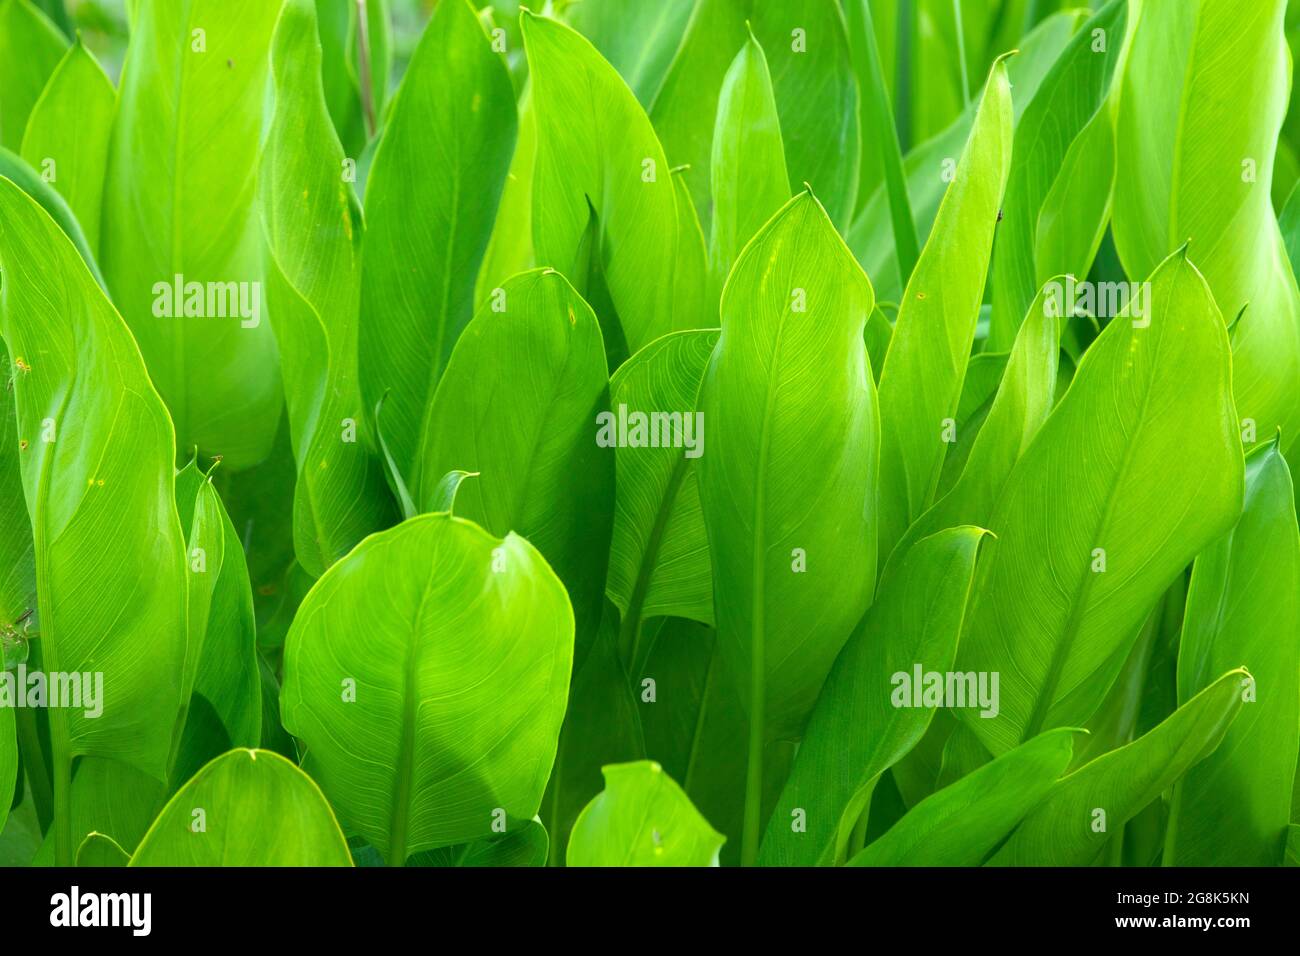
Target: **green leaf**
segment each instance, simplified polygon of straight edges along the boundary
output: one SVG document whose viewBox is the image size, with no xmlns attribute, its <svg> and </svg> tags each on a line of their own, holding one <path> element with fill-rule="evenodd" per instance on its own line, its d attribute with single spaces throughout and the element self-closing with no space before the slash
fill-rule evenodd
<svg viewBox="0 0 1300 956">
<path fill-rule="evenodd" d="M 93 252 L 71 208 L 59 193 L 51 186 L 43 181 L 38 173 L 18 155 L 0 147 L 0 177 L 8 179 L 35 200 L 55 221 L 63 232 L 73 243 L 99 287 L 106 290 L 107 285 L 101 274 Z"/>
<path fill-rule="evenodd" d="M 566 18 L 572 27 L 589 39 L 602 56 L 616 69 L 644 107 L 648 108 L 654 100 L 679 44 L 695 5 L 695 0 L 659 0 L 651 4 L 640 0 L 582 0 L 567 11 Z"/>
<path fill-rule="evenodd" d="M 887 557 L 911 523 L 933 502 L 946 449 L 944 427 L 955 413 L 976 328 L 999 209 L 1011 159 L 1012 116 L 1011 95 L 1005 65 L 1001 59 L 994 66 L 967 143 L 927 241 L 906 288 L 880 379 L 881 437 L 880 516 L 880 553 Z"/>
<path fill-rule="evenodd" d="M 1096 759 L 1059 781 L 991 860 L 990 865 L 1035 866 L 1080 866 L 1092 864 L 1104 853 L 1112 835 L 1208 754 L 1213 753 L 1242 705 L 1244 670 L 1234 670 L 1225 674 L 1178 709 L 1171 717 L 1134 742 Z"/>
<path fill-rule="evenodd" d="M 426 443 L 432 395 L 457 339 L 474 312 L 474 283 L 490 236 L 515 142 L 515 98 L 507 70 L 467 0 L 439 3 L 415 51 L 392 108 L 368 178 L 359 346 L 360 381 L 367 408 L 385 396 L 384 434 L 402 475 L 411 481 L 418 469 L 419 449 Z"/>
<path fill-rule="evenodd" d="M 18 369 L 14 384 L 24 492 L 33 529 L 43 665 L 51 673 L 102 673 L 101 715 L 90 719 L 84 709 L 50 708 L 49 717 L 57 812 L 58 863 L 71 866 L 75 850 L 67 816 L 72 762 L 78 755 L 100 755 L 125 762 L 160 780 L 165 780 L 173 726 L 180 711 L 185 647 L 185 579 L 182 532 L 173 501 L 174 438 L 165 408 L 153 388 L 132 337 L 62 231 L 36 203 L 7 181 L 0 181 L 0 272 L 0 330 Z"/>
<path fill-rule="evenodd" d="M 105 174 L 101 248 L 103 268 L 115 303 L 138 342 L 153 382 L 167 403 L 183 455 L 197 447 L 207 455 L 222 455 L 230 468 L 249 467 L 269 455 L 282 402 L 274 338 L 261 301 L 262 248 L 254 206 L 259 136 L 263 127 L 267 55 L 278 6 L 258 0 L 139 0 L 123 72 Z"/>
<path fill-rule="evenodd" d="M 284 727 L 306 746 L 305 766 L 323 788 L 349 828 L 379 850 L 390 864 L 401 865 L 409 854 L 492 836 L 494 823 L 529 821 L 536 815 L 551 768 L 567 699 L 572 659 L 573 617 L 562 585 L 535 547 L 513 533 L 500 541 L 469 522 L 445 514 L 420 516 L 369 538 L 323 576 L 305 599 L 286 642 L 281 710 Z"/>
<path fill-rule="evenodd" d="M 898 271 L 904 282 L 910 276 L 919 255 L 918 240 L 904 173 L 897 125 L 893 112 L 887 80 L 882 67 L 877 34 L 869 0 L 846 0 L 845 8 L 850 49 L 859 92 L 859 119 L 863 142 L 855 214 L 865 203 L 873 187 L 883 182 L 889 205 L 890 223 Z M 881 143 L 880 149 L 868 148 L 871 142 Z"/>
<path fill-rule="evenodd" d="M 569 843 L 567 859 L 568 866 L 716 866 L 725 837 L 715 831 L 691 803 L 683 790 L 653 760 L 604 766 L 605 789 L 588 804 L 575 823 Z"/>
<path fill-rule="evenodd" d="M 1243 664 L 1251 670 L 1250 694 L 1219 749 L 1188 772 L 1175 788 L 1165 851 L 1166 864 L 1201 866 L 1270 866 L 1278 864 L 1285 846 L 1300 738 L 1300 545 L 1291 474 L 1276 442 L 1260 447 L 1246 459 L 1245 511 L 1233 530 L 1197 556 L 1189 588 L 1178 661 L 1178 695 L 1181 704 L 1212 681 L 1212 675 Z"/>
<path fill-rule="evenodd" d="M 105 173 L 117 92 L 97 61 L 78 38 L 56 68 L 40 97 L 33 106 L 22 141 L 21 154 L 28 163 L 53 177 L 50 181 L 72 208 L 92 249 L 98 248 Z"/>
<path fill-rule="evenodd" d="M 1300 433 L 1300 292 L 1286 261 L 1270 198 L 1277 133 L 1288 107 L 1290 57 L 1284 34 L 1285 0 L 1260 0 L 1246 14 L 1235 0 L 1190 0 L 1184 3 L 1142 4 L 1129 50 L 1116 122 L 1117 165 L 1126 172 L 1116 180 L 1113 220 L 1114 243 L 1129 276 L 1145 275 L 1170 252 L 1190 239 L 1200 267 L 1226 321 L 1247 308 L 1233 335 L 1233 383 L 1240 420 L 1249 419 L 1259 440 L 1266 440 L 1280 427 L 1288 442 Z"/>
<path fill-rule="evenodd" d="M 23 372 L 11 360 L 4 344 L 0 340 L 0 378 L 5 383 L 0 395 L 0 670 L 22 661 L 27 653 L 27 639 L 34 627 L 29 624 L 37 607 L 32 528 L 28 518 L 24 499 L 21 467 L 22 451 L 19 444 L 17 411 L 11 381 Z M 0 730 L 0 738 L 11 737 L 12 731 L 7 734 Z"/>
<path fill-rule="evenodd" d="M 968 138 L 978 106 L 976 99 L 944 130 L 905 154 L 904 166 L 912 211 L 919 237 L 925 238 L 930 231 L 940 204 L 948 188 L 948 167 L 960 154 Z M 891 224 L 891 211 L 886 189 L 882 184 L 867 198 L 847 234 L 846 240 L 871 278 L 880 301 L 897 301 L 902 295 L 907 276 L 901 278 Z M 1086 11 L 1073 10 L 1055 14 L 1045 20 L 1019 43 L 1019 54 L 1005 61 L 1007 76 L 1014 93 L 1013 108 L 1017 120 L 1030 102 L 1043 78 L 1086 16 Z"/>
<path fill-rule="evenodd" d="M 187 779 L 210 760 L 233 747 L 250 747 L 260 743 L 262 718 L 261 683 L 256 655 L 256 633 L 252 594 L 242 544 L 211 481 L 202 477 L 192 462 L 177 478 L 177 497 L 183 525 L 191 528 L 187 536 L 189 579 L 189 651 L 187 657 L 187 685 L 192 693 L 177 766 L 173 770 L 172 780 L 177 783 Z"/>
<path fill-rule="evenodd" d="M 0 0 L 0 145 L 16 152 L 20 147 L 29 115 L 68 47 L 68 41 L 50 20 L 27 0 Z"/>
<path fill-rule="evenodd" d="M 553 771 L 544 796 L 542 813 L 550 840 L 549 853 L 551 865 L 562 865 L 572 827 L 585 805 L 601 788 L 601 769 L 606 764 L 640 759 L 646 755 L 639 715 L 650 705 L 638 703 L 632 692 L 632 683 L 617 651 L 618 613 L 611 603 L 607 601 L 595 642 L 582 665 L 575 669 Z"/>
<path fill-rule="evenodd" d="M 412 858 L 408 864 L 412 866 L 459 867 L 538 867 L 546 865 L 549 849 L 548 833 L 540 821 L 534 819 L 501 834 L 457 846 L 427 851 Z"/>
<path fill-rule="evenodd" d="M 76 761 L 66 816 L 71 822 L 65 826 L 71 831 L 74 850 L 78 848 L 86 835 L 96 832 L 108 835 L 129 854 L 137 846 L 167 797 L 167 789 L 163 783 L 120 761 L 93 756 L 82 756 Z M 50 828 L 34 862 L 38 866 L 57 866 L 58 817 L 55 825 Z"/>
<path fill-rule="evenodd" d="M 670 163 L 681 170 L 681 175 L 689 189 L 704 230 L 710 230 L 713 205 L 710 188 L 712 145 L 721 86 L 725 76 L 747 36 L 746 24 L 748 0 L 697 0 L 678 49 L 648 112 Z"/>
<path fill-rule="evenodd" d="M 1123 45 L 1127 6 L 1125 0 L 1112 0 L 1076 32 L 1030 101 L 1017 126 L 992 272 L 993 302 L 988 349 L 997 352 L 1011 348 L 1019 323 L 1044 278 L 1058 272 L 1086 276 L 1100 238 L 1114 169 L 1110 154 L 1108 94 L 1113 73 Z M 1039 229 L 1048 198 L 1055 189 L 1083 190 L 1094 181 L 1103 198 L 1088 216 L 1073 215 L 1058 228 L 1086 241 L 1082 258 L 1052 261 L 1038 245 Z M 1094 130 L 1102 130 L 1103 140 L 1084 139 L 1084 132 L 1095 118 Z M 1085 154 L 1076 154 L 1077 165 L 1066 161 L 1076 143 L 1090 147 Z"/>
<path fill-rule="evenodd" d="M 821 199 L 830 217 L 840 231 L 847 231 L 856 198 L 860 145 L 857 83 L 851 60 L 846 26 L 840 4 L 826 0 L 754 0 L 752 27 L 770 65 L 784 143 L 791 191 L 810 186 Z"/>
<path fill-rule="evenodd" d="M 720 292 L 734 262 L 745 245 L 791 197 L 780 124 L 771 78 L 762 48 L 752 34 L 726 73 L 720 93 L 711 164 L 712 193 L 714 204 L 709 259 L 711 287 Z"/>
<path fill-rule="evenodd" d="M 915 668 L 941 673 L 951 671 L 967 602 L 979 544 L 985 532 L 975 527 L 952 528 L 918 542 L 883 576 L 877 600 L 836 659 L 809 723 L 791 774 L 769 820 L 758 862 L 765 865 L 827 865 L 843 860 L 853 826 L 867 807 L 880 776 L 920 740 L 936 710 L 934 706 L 899 706 L 911 702 L 902 681 L 912 679 Z"/>
<path fill-rule="evenodd" d="M 434 396 L 419 454 L 420 467 L 412 494 L 423 512 L 438 510 L 438 486 L 443 476 L 455 469 L 477 472 L 480 476 L 459 491 L 456 512 L 499 537 L 513 531 L 529 540 L 543 555 L 567 587 L 576 620 L 579 665 L 590 646 L 601 615 L 614 507 L 615 452 L 596 441 L 600 413 L 608 409 L 608 382 L 599 326 L 592 312 L 562 275 L 552 270 L 536 270 L 507 281 L 499 301 L 503 312 L 486 303 L 464 331 Z"/>
<path fill-rule="evenodd" d="M 757 795 L 761 773 L 761 749 L 769 740 L 798 735 L 834 659 L 869 602 L 875 577 L 877 409 L 864 343 L 864 325 L 873 305 L 872 289 L 815 197 L 807 190 L 790 201 L 747 246 L 732 271 L 722 298 L 722 332 L 701 386 L 700 407 L 710 437 L 699 462 L 700 493 L 712 560 L 715 610 L 721 653 L 732 678 L 743 690 L 750 721 L 750 791 L 755 795 L 747 830 L 748 863 L 757 847 Z"/>
<path fill-rule="evenodd" d="M 8 707 L 0 708 L 0 832 L 2 832 L 9 813 L 16 785 L 19 766 L 19 753 L 13 709 Z"/>
<path fill-rule="evenodd" d="M 480 473 L 460 470 L 452 470 L 442 477 L 430 496 L 430 512 L 453 512 L 458 490 L 466 478 L 475 478 L 480 477 Z"/>
<path fill-rule="evenodd" d="M 356 0 L 315 0 L 323 58 L 322 80 L 329 112 L 348 157 L 359 160 L 370 136 L 359 76 L 359 32 Z M 371 88 L 369 97 L 376 120 L 382 115 L 389 77 L 392 70 L 392 39 L 387 0 L 367 0 L 366 4 Z"/>
<path fill-rule="evenodd" d="M 130 859 L 129 866 L 171 867 L 206 866 L 352 866 L 347 844 L 329 805 L 312 779 L 282 756 L 266 750 L 236 749 L 208 763 L 167 803 Z"/>
<path fill-rule="evenodd" d="M 112 838 L 102 833 L 92 832 L 87 835 L 79 847 L 76 856 L 76 867 L 118 868 L 127 866 L 130 858 L 129 854 Z"/>
<path fill-rule="evenodd" d="M 978 866 L 1043 798 L 1068 766 L 1072 755 L 1075 730 L 1063 728 L 1046 732 L 999 757 L 917 804 L 892 828 L 849 861 L 849 866 Z"/>
<path fill-rule="evenodd" d="M 995 719 L 967 721 L 996 756 L 1047 727 L 1083 725 L 1102 701 L 1149 610 L 1176 575 L 1204 547 L 1229 528 L 1241 509 L 1243 465 L 1230 388 L 1230 358 L 1224 325 L 1203 278 L 1180 251 L 1161 265 L 1145 287 L 1141 318 L 1125 314 L 1112 321 L 1087 352 L 1067 392 L 1012 472 L 987 524 L 1000 539 L 981 569 L 970 621 L 958 658 L 961 671 L 1001 671 L 1001 711 Z"/>
<path fill-rule="evenodd" d="M 962 524 L 987 525 L 994 506 L 1012 470 L 1052 410 L 1055 401 L 1062 321 L 1054 299 L 1063 276 L 1049 282 L 1031 305 L 1005 363 L 996 392 L 972 443 L 960 475 L 948 492 L 911 524 L 894 553 L 900 554 L 922 537 Z M 972 359 L 965 384 L 968 388 L 994 356 L 983 352 Z M 959 436 L 977 426 L 962 411 L 965 395 L 956 415 Z"/>
<path fill-rule="evenodd" d="M 526 86 L 518 104 L 517 138 L 487 248 L 483 255 L 473 299 L 476 304 L 485 300 L 511 276 L 532 268 L 536 265 L 532 236 L 533 186 L 537 144 L 537 124 L 531 86 Z"/>
<path fill-rule="evenodd" d="M 293 536 L 299 563 L 317 577 L 369 532 L 386 524 L 394 509 L 380 468 L 367 452 L 366 425 L 369 419 L 356 382 L 361 216 L 350 187 L 343 179 L 344 157 L 327 115 L 319 83 L 320 49 L 310 0 L 286 0 L 275 34 L 271 61 L 276 108 L 263 152 L 259 183 L 261 213 L 268 246 L 267 298 L 282 361 L 285 392 L 298 479 L 295 490 Z"/>
<path fill-rule="evenodd" d="M 692 450 L 656 442 L 657 447 L 621 445 L 617 448 L 616 506 L 606 591 L 624 618 L 625 640 L 635 636 L 645 618 L 672 615 L 712 624 L 713 606 L 708 541 L 700 508 L 697 457 Z M 651 423 L 654 415 L 681 415 L 684 436 L 685 416 L 695 415 L 701 378 L 720 334 L 716 331 L 690 331 L 666 335 L 639 352 L 617 371 L 611 382 L 610 404 L 617 419 L 632 424 L 640 417 Z M 691 433 L 701 451 L 705 436 L 697 432 L 699 417 Z"/>
<path fill-rule="evenodd" d="M 1109 108 L 1103 106 L 1078 134 L 1063 159 L 1061 171 L 1041 204 L 1035 231 L 1036 266 L 1035 283 L 1040 283 L 1055 273 L 1088 274 L 1096 260 L 1109 223 L 1114 174 L 1114 127 Z"/>
<path fill-rule="evenodd" d="M 521 23 L 530 65 L 538 132 L 534 185 L 533 234 L 537 264 L 554 268 L 577 281 L 579 293 L 595 298 L 585 279 L 594 265 L 602 275 L 616 316 L 597 307 L 610 355 L 617 358 L 618 331 L 630 354 L 675 328 L 685 328 L 674 311 L 679 257 L 701 250 L 679 250 L 677 197 L 668 162 L 646 115 L 620 77 L 578 33 L 552 20 L 525 13 Z M 703 301 L 702 291 L 692 296 L 692 301 Z"/>
</svg>

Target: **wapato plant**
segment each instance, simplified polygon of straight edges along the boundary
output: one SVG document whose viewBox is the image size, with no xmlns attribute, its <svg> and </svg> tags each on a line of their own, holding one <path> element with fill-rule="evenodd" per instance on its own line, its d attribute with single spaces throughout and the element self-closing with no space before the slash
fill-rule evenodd
<svg viewBox="0 0 1300 956">
<path fill-rule="evenodd" d="M 1115 0 L 1086 9 L 1022 0 L 549 0 L 530 12 L 513 0 L 129 0 L 123 51 L 91 28 L 73 40 L 62 0 L 0 0 L 0 329 L 8 381 L 0 394 L 0 862 L 97 865 L 1280 865 L 1300 857 L 1300 538 L 1290 462 L 1300 453 L 1300 213 L 1300 129 L 1288 117 L 1294 19 L 1280 0 Z M 82 677 L 102 679 L 102 701 L 65 700 Z"/>
</svg>

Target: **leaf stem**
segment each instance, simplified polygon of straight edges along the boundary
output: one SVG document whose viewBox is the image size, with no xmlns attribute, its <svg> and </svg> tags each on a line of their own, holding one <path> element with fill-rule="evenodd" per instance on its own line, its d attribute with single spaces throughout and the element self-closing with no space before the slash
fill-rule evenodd
<svg viewBox="0 0 1300 956">
<path fill-rule="evenodd" d="M 963 105 L 968 105 L 971 99 L 964 31 L 961 4 L 962 0 L 952 0 L 954 15 L 959 67 L 963 101 Z"/>
<path fill-rule="evenodd" d="M 356 0 L 358 19 L 358 67 L 360 96 L 367 132 L 367 138 L 373 138 L 376 131 L 376 122 L 373 98 L 373 89 L 371 76 L 369 28 L 367 10 L 367 0 Z"/>
<path fill-rule="evenodd" d="M 741 861 L 742 866 L 753 866 L 756 861 L 760 836 L 763 768 L 764 708 L 765 701 L 764 670 L 765 666 L 763 642 L 760 630 L 758 639 L 753 642 L 751 666 L 750 713 L 746 786 L 745 793 Z"/>
</svg>

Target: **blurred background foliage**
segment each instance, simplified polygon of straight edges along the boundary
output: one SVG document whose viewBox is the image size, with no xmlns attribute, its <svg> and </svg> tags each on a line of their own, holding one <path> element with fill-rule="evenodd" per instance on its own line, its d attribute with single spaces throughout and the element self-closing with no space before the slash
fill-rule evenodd
<svg viewBox="0 0 1300 956">
<path fill-rule="evenodd" d="M 1012 47 L 1029 28 L 1058 11 L 1101 6 L 1097 0 L 960 0 L 962 38 L 959 44 L 952 0 L 871 0 L 872 12 L 904 153 L 943 130 L 965 107 L 968 90 L 977 89 L 996 55 Z M 130 0 L 33 0 L 69 36 L 77 30 L 116 83 L 119 76 L 127 42 Z M 437 0 L 370 0 L 386 6 L 392 37 L 392 70 L 387 90 L 395 90 L 411 53 Z M 1278 151 L 1272 192 L 1279 211 L 1300 177 L 1300 110 L 1293 94 Z M 480 0 L 488 15 L 505 28 L 512 41 L 516 38 L 520 0 Z M 1293 56 L 1300 42 L 1300 2 L 1291 2 L 1287 18 L 1287 36 Z M 356 0 L 316 0 L 323 19 L 327 8 L 355 5 Z M 583 0 L 537 0 L 535 7 L 565 8 Z M 912 49 L 911 62 L 899 62 L 898 49 Z M 900 36 L 912 43 L 898 43 Z M 664 0 L 636 0 L 651 3 Z"/>
</svg>

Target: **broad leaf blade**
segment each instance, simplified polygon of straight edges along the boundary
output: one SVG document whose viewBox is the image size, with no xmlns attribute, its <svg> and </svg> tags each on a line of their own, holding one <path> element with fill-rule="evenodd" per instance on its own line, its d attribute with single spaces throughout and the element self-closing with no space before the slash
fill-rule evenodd
<svg viewBox="0 0 1300 956">
<path fill-rule="evenodd" d="M 584 279 L 594 270 L 602 273 L 615 315 L 598 310 L 611 356 L 617 358 L 615 329 L 620 330 L 629 355 L 672 329 L 687 327 L 673 309 L 679 256 L 692 250 L 679 251 L 677 197 L 669 165 L 648 118 L 618 74 L 581 35 L 552 20 L 525 13 L 523 31 L 530 65 L 538 131 L 534 187 L 533 235 L 537 261 L 575 279 L 580 293 L 594 298 Z"/>
<path fill-rule="evenodd" d="M 1246 461 L 1245 511 L 1234 529 L 1197 556 L 1189 588 L 1178 661 L 1178 698 L 1183 704 L 1227 668 L 1243 664 L 1251 669 L 1251 692 L 1220 748 L 1191 770 L 1176 786 L 1164 857 L 1169 865 L 1230 866 L 1277 866 L 1285 846 L 1300 737 L 1300 533 L 1297 529 L 1292 477 L 1276 441 L 1256 450 Z"/>
<path fill-rule="evenodd" d="M 903 692 L 898 674 L 911 679 L 915 667 L 930 672 L 950 672 L 966 608 L 977 553 L 983 530 L 965 527 L 948 530 L 918 542 L 883 578 L 878 598 L 836 660 L 811 718 L 793 770 L 767 826 L 759 862 L 769 865 L 826 865 L 843 859 L 852 828 L 868 805 L 879 776 L 922 739 L 936 706 L 914 706 L 913 696 Z"/>
<path fill-rule="evenodd" d="M 16 152 L 20 147 L 30 113 L 67 49 L 68 41 L 53 23 L 27 0 L 0 0 L 0 145 Z"/>
<path fill-rule="evenodd" d="M 946 450 L 945 428 L 955 413 L 976 328 L 999 209 L 1011 159 L 1012 109 L 1005 64 L 1000 59 L 994 66 L 966 146 L 938 212 L 931 235 L 906 286 L 880 380 L 881 429 L 880 550 L 886 558 L 909 526 L 932 502 Z"/>
<path fill-rule="evenodd" d="M 679 616 L 712 624 L 713 615 L 711 575 L 707 537 L 701 512 L 697 465 L 705 436 L 692 427 L 697 449 L 675 447 L 670 443 L 620 445 L 617 450 L 616 506 L 606 591 L 625 619 L 640 622 L 656 616 Z M 612 378 L 610 404 L 619 429 L 640 422 L 644 441 L 659 437 L 655 416 L 680 415 L 684 437 L 685 415 L 695 415 L 701 379 L 719 335 L 717 331 L 688 331 L 662 337 L 626 362 Z"/>
<path fill-rule="evenodd" d="M 849 861 L 849 866 L 978 866 L 1049 791 L 1071 761 L 1075 730 L 1063 728 L 1046 732 L 990 762 L 920 802 L 893 827 Z"/>
<path fill-rule="evenodd" d="M 1098 758 L 1058 782 L 993 858 L 990 865 L 1081 866 L 1095 862 L 1113 836 L 1131 819 L 1217 746 L 1242 705 L 1241 695 L 1246 671 L 1238 670 L 1225 674 L 1177 710 L 1172 716 L 1133 743 Z"/>
<path fill-rule="evenodd" d="M 847 231 L 857 192 L 860 141 L 857 82 L 852 66 L 846 27 L 840 4 L 826 0 L 753 0 L 752 29 L 768 58 L 779 112 L 791 192 L 810 186 L 822 201 L 830 218 L 841 232 Z"/>
<path fill-rule="evenodd" d="M 608 382 L 599 325 L 591 311 L 563 276 L 553 270 L 534 270 L 505 283 L 500 300 L 503 312 L 486 303 L 462 336 L 434 396 L 420 456 L 420 482 L 412 492 L 422 511 L 436 510 L 437 484 L 447 472 L 458 469 L 479 473 L 457 494 L 456 515 L 475 521 L 494 535 L 503 536 L 512 531 L 527 538 L 545 557 L 568 589 L 576 620 L 579 664 L 590 646 L 601 616 L 614 506 L 615 452 L 595 441 L 600 413 L 608 408 Z"/>
<path fill-rule="evenodd" d="M 367 408 L 384 398 L 384 434 L 402 475 L 414 484 L 433 394 L 455 342 L 473 314 L 474 283 L 489 239 L 515 141 L 515 99 L 507 70 L 467 0 L 439 4 L 415 51 L 396 98 L 368 178 L 359 349 L 360 381 Z"/>
<path fill-rule="evenodd" d="M 321 53 L 311 4 L 306 0 L 286 0 L 276 29 L 271 61 L 276 106 L 263 154 L 259 181 L 261 214 L 268 247 L 268 302 L 281 356 L 291 436 L 298 475 L 294 503 L 294 542 L 299 561 L 308 572 L 318 576 L 366 534 L 385 523 L 394 510 L 379 466 L 369 455 L 365 439 L 368 416 L 357 385 L 360 213 L 344 176 L 343 154 L 327 115 L 319 80 Z"/>
<path fill-rule="evenodd" d="M 970 621 L 958 659 L 961 670 L 1001 671 L 1002 710 L 996 719 L 967 721 L 995 756 L 1048 727 L 1083 725 L 1103 699 L 1147 613 L 1178 572 L 1206 545 L 1231 526 L 1241 508 L 1243 464 L 1230 390 L 1230 359 L 1224 325 L 1202 277 L 1180 252 L 1164 262 L 1150 280 L 1142 319 L 1123 315 L 1112 321 L 1089 349 L 1066 394 L 1012 472 L 987 524 L 999 539 L 981 570 Z"/>
<path fill-rule="evenodd" d="M 1268 440 L 1280 425 L 1288 443 L 1300 432 L 1300 291 L 1289 268 L 1269 197 L 1278 130 L 1288 107 L 1290 57 L 1284 33 L 1285 0 L 1262 0 L 1245 10 L 1233 0 L 1190 0 L 1182 3 L 1142 3 L 1125 69 L 1116 129 L 1117 164 L 1126 173 L 1117 177 L 1113 229 L 1116 248 L 1129 276 L 1145 275 L 1172 251 L 1190 239 L 1196 259 L 1226 321 L 1247 309 L 1233 336 L 1233 383 L 1240 419 L 1252 421 L 1258 441 Z"/>
<path fill-rule="evenodd" d="M 723 329 L 701 386 L 700 405 L 709 437 L 699 462 L 700 491 L 713 568 L 715 612 L 723 661 L 744 694 L 760 739 L 798 735 L 836 655 L 869 603 L 875 575 L 877 408 L 862 335 L 873 303 L 870 284 L 850 255 L 818 201 L 806 190 L 785 206 L 749 244 L 733 270 L 722 299 Z M 812 461 L 826 463 L 812 472 L 805 465 Z"/>
<path fill-rule="evenodd" d="M 139 0 L 117 103 L 105 177 L 101 250 L 103 268 L 116 304 L 138 342 L 151 377 L 168 406 L 184 456 L 197 446 L 206 455 L 222 455 L 234 469 L 254 465 L 270 452 L 282 403 L 274 337 L 264 314 L 261 236 L 254 207 L 259 137 L 263 126 L 267 60 L 278 5 L 255 0 L 200 0 L 179 4 L 166 0 Z"/>
<path fill-rule="evenodd" d="M 376 847 L 389 863 L 401 865 L 410 854 L 492 836 L 502 822 L 531 820 L 537 813 L 551 768 L 567 699 L 572 658 L 573 618 L 563 586 L 533 545 L 513 534 L 500 541 L 468 521 L 444 514 L 420 516 L 367 539 L 321 578 L 303 603 L 286 643 L 281 708 L 284 727 L 306 746 L 305 766 L 326 792 L 348 828 Z"/>
<path fill-rule="evenodd" d="M 167 804 L 133 854 L 128 865 L 155 867 L 220 866 L 352 866 L 352 861 L 345 840 L 332 811 L 316 784 L 288 760 L 268 750 L 235 749 L 205 765 Z"/>
<path fill-rule="evenodd" d="M 679 785 L 652 760 L 612 765 L 602 768 L 607 786 L 583 811 L 574 826 L 569 843 L 567 859 L 568 866 L 716 866 L 725 837 L 715 831 L 697 811 Z"/>
<path fill-rule="evenodd" d="M 1090 258 L 1040 265 L 1048 256 L 1038 245 L 1039 218 L 1052 191 L 1068 176 L 1074 181 L 1070 188 L 1078 189 L 1080 181 L 1096 179 L 1104 196 L 1109 196 L 1113 164 L 1099 149 L 1092 149 L 1081 167 L 1066 164 L 1066 157 L 1095 116 L 1099 118 L 1098 127 L 1109 129 L 1110 120 L 1105 103 L 1114 69 L 1122 49 L 1127 5 L 1124 0 L 1113 0 L 1081 27 L 1051 69 L 1024 112 L 1016 130 L 1001 225 L 993 262 L 993 303 L 988 348 L 993 351 L 1010 349 L 1019 323 L 1035 295 L 1044 268 L 1083 276 L 1088 272 Z M 1073 218 L 1066 227 L 1071 234 L 1100 239 L 1101 219 Z M 1099 216 L 1107 210 L 1104 203 L 1090 211 Z M 1091 241 L 1084 254 L 1096 251 Z M 1110 146 L 1108 140 L 1093 145 Z"/>
<path fill-rule="evenodd" d="M 752 34 L 726 73 L 720 93 L 711 164 L 712 193 L 714 202 L 709 259 L 711 288 L 721 291 L 732 265 L 744 246 L 791 197 L 780 122 L 767 61 L 762 48 Z"/>
<path fill-rule="evenodd" d="M 183 537 L 173 498 L 174 437 L 164 406 L 149 381 L 134 341 L 69 241 L 45 212 L 9 181 L 0 181 L 0 271 L 0 327 L 18 372 L 14 383 L 24 492 L 33 529 L 44 669 L 51 672 L 102 673 L 102 715 L 90 719 L 86 710 L 54 708 L 49 711 L 57 800 L 66 812 L 72 759 L 79 755 L 99 755 L 125 762 L 160 780 L 165 779 L 173 726 L 181 709 L 182 670 L 186 651 Z M 70 866 L 75 849 L 65 814 L 59 828 L 59 863 Z"/>
<path fill-rule="evenodd" d="M 102 68 L 78 38 L 56 68 L 39 100 L 34 104 L 22 142 L 21 155 L 35 168 L 52 176 L 51 182 L 72 208 L 92 249 L 98 249 L 106 163 L 116 101 L 116 91 Z"/>
</svg>

